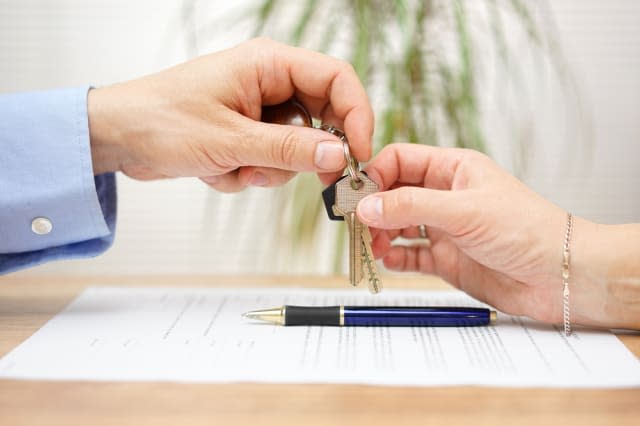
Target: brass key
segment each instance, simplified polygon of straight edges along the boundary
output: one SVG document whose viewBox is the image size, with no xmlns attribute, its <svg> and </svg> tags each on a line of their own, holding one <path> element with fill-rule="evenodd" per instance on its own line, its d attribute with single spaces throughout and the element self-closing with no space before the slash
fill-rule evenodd
<svg viewBox="0 0 640 426">
<path fill-rule="evenodd" d="M 335 205 L 333 206 L 334 212 L 337 216 L 342 216 L 346 222 L 349 235 L 349 278 L 351 286 L 356 286 L 362 281 L 363 273 L 363 255 L 362 251 L 363 247 L 362 234 L 362 228 L 363 224 L 358 220 L 354 212 L 345 212 Z"/>
<path fill-rule="evenodd" d="M 329 218 L 333 220 L 345 220 L 349 231 L 349 280 L 352 286 L 356 286 L 362 281 L 365 269 L 368 277 L 369 290 L 373 293 L 381 292 L 382 286 L 371 247 L 372 240 L 369 228 L 359 220 L 355 212 L 358 202 L 367 195 L 378 191 L 378 186 L 365 173 L 360 171 L 358 161 L 351 156 L 347 138 L 343 131 L 332 126 L 323 124 L 320 128 L 338 137 L 342 141 L 348 173 L 323 191 L 323 197 Z M 303 105 L 293 98 L 281 104 L 263 107 L 261 120 L 269 123 L 313 127 L 311 116 Z"/>
<path fill-rule="evenodd" d="M 371 247 L 372 238 L 368 227 L 359 220 L 355 212 L 358 202 L 366 196 L 378 191 L 377 185 L 365 173 L 358 170 L 359 166 L 351 157 L 347 146 L 345 146 L 345 156 L 348 163 L 352 165 L 347 176 L 340 179 L 334 184 L 333 192 L 335 196 L 333 211 L 343 217 L 348 224 L 350 245 L 349 254 L 350 280 L 352 285 L 356 285 L 361 281 L 363 273 L 363 266 L 367 270 L 369 289 L 373 294 L 381 291 L 382 285 Z"/>
<path fill-rule="evenodd" d="M 367 270 L 368 274 L 368 279 L 369 291 L 372 293 L 378 293 L 382 291 L 382 282 L 380 278 L 374 256 L 371 248 L 372 238 L 368 226 L 363 224 L 362 234 L 363 254 L 362 259 L 364 266 Z"/>
</svg>

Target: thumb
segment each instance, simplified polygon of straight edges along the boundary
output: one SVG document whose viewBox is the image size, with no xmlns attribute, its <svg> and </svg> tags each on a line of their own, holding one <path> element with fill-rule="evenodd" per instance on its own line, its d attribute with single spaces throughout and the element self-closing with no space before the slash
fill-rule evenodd
<svg viewBox="0 0 640 426">
<path fill-rule="evenodd" d="M 250 125 L 251 143 L 243 145 L 241 152 L 236 153 L 238 159 L 246 165 L 268 167 L 294 171 L 305 171 L 328 172 L 342 170 L 346 165 L 342 143 L 338 138 L 322 130 L 304 127 L 257 122 L 253 121 Z"/>
<path fill-rule="evenodd" d="M 470 220 L 473 215 L 471 205 L 466 198 L 463 191 L 438 190 L 416 187 L 402 187 L 389 191 L 373 194 L 362 199 L 357 206 L 357 213 L 361 221 L 369 226 L 382 229 L 400 229 L 424 224 L 428 226 L 439 228 L 450 234 L 457 234 L 457 226 Z"/>
</svg>

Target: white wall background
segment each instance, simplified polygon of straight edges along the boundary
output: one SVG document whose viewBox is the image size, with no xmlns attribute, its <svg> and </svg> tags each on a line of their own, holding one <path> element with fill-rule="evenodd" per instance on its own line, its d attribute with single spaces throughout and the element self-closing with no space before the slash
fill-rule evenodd
<svg viewBox="0 0 640 426">
<path fill-rule="evenodd" d="M 560 205 L 592 220 L 611 223 L 640 221 L 640 112 L 640 2 L 629 0 L 551 0 L 551 13 L 578 94 L 562 94 L 554 83 L 540 83 L 548 90 L 520 112 L 516 127 L 491 107 L 493 99 L 485 99 L 485 127 L 491 136 L 497 160 L 510 168 L 509 156 L 499 150 L 516 137 L 530 143 L 528 166 L 522 176 L 531 186 Z M 112 250 L 97 259 L 59 262 L 28 270 L 21 274 L 63 273 L 68 274 L 99 273 L 115 274 L 166 273 L 331 273 L 333 227 L 327 221 L 320 232 L 328 236 L 314 250 L 292 253 L 279 247 L 282 236 L 276 225 L 280 211 L 272 202 L 274 191 L 255 188 L 236 195 L 215 194 L 198 181 L 182 180 L 142 183 L 119 177 L 119 220 L 116 241 Z M 102 85 L 150 73 L 187 59 L 193 52 L 188 49 L 183 8 L 177 0 L 108 0 L 0 0 L 0 92 L 31 90 L 87 84 Z M 200 53 L 228 47 L 248 37 L 248 26 L 233 18 L 224 20 L 216 37 L 197 46 Z M 222 16 L 234 16 L 241 3 L 209 2 L 206 9 Z M 585 156 L 586 146 L 575 139 L 588 139 L 593 145 Z M 577 110 L 584 110 L 585 121 L 575 121 Z"/>
<path fill-rule="evenodd" d="M 568 102 L 568 109 L 575 109 L 581 103 L 586 114 L 584 124 L 579 132 L 559 133 L 557 126 L 548 126 L 542 129 L 535 143 L 546 148 L 538 158 L 530 182 L 538 190 L 564 207 L 593 220 L 608 223 L 640 222 L 640 214 L 640 105 L 640 2 L 629 0 L 602 1 L 594 0 L 555 0 L 550 3 L 568 64 L 572 70 L 579 93 L 573 102 Z M 587 158 L 580 167 L 544 167 L 554 163 L 561 152 L 565 158 Z M 546 106 L 546 116 L 555 115 L 556 121 L 565 119 L 569 114 L 551 103 Z M 583 155 L 576 147 L 578 141 L 573 138 L 585 138 L 593 144 L 590 156 Z M 559 150 L 558 145 L 561 140 L 568 142 Z"/>
</svg>

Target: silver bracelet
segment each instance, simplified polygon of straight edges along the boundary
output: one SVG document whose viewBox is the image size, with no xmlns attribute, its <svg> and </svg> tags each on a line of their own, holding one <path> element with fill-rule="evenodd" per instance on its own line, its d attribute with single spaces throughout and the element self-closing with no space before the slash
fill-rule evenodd
<svg viewBox="0 0 640 426">
<path fill-rule="evenodd" d="M 571 333 L 570 310 L 569 298 L 570 294 L 569 286 L 570 270 L 570 246 L 573 223 L 573 218 L 571 213 L 567 213 L 567 224 L 564 242 L 563 251 L 562 273 L 563 285 L 563 319 L 565 336 L 569 336 Z"/>
</svg>

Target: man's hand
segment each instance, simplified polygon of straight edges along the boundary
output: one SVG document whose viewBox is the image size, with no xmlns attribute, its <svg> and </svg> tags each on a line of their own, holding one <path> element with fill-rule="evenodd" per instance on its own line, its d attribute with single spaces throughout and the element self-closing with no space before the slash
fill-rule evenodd
<svg viewBox="0 0 640 426">
<path fill-rule="evenodd" d="M 146 180 L 151 179 L 188 176 L 198 177 L 216 189 L 223 191 L 238 191 L 248 185 L 273 186 L 285 183 L 298 171 L 316 171 L 324 183 L 334 180 L 345 166 L 342 144 L 335 136 L 317 129 L 262 123 L 260 117 L 262 106 L 278 104 L 294 96 L 307 107 L 312 116 L 345 130 L 353 154 L 361 161 L 366 161 L 371 155 L 370 141 L 373 133 L 373 114 L 366 94 L 354 70 L 348 63 L 311 51 L 289 46 L 265 39 L 255 39 L 228 50 L 204 56 L 151 76 L 90 91 L 88 101 L 91 147 L 95 174 L 111 171 L 121 171 L 133 178 Z"/>
</svg>

